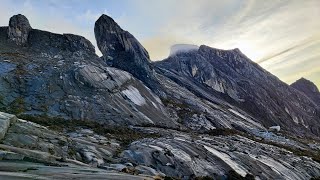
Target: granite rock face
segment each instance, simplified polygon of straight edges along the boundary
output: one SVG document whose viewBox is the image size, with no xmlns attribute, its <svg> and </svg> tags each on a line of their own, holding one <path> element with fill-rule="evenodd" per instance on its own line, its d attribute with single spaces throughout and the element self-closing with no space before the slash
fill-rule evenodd
<svg viewBox="0 0 320 180">
<path fill-rule="evenodd" d="M 19 14 L 18 15 L 14 15 L 14 16 L 10 18 L 8 31 L 8 35 L 9 39 L 16 43 L 17 45 L 21 45 L 27 42 L 29 34 L 29 33 L 32 29 L 27 18 L 23 15 Z"/>
<path fill-rule="evenodd" d="M 142 175 L 132 175 L 123 173 L 119 170 L 112 169 L 112 165 L 104 161 L 113 157 L 120 147 L 119 142 L 115 140 L 97 134 L 91 130 L 78 128 L 76 131 L 67 133 L 63 132 L 57 132 L 35 123 L 16 118 L 16 116 L 6 113 L 0 112 L 0 121 L 7 121 L 11 125 L 7 127 L 7 131 L 3 134 L 3 138 L 0 143 L 0 179 L 77 179 L 82 178 L 86 179 L 90 178 L 99 179 L 154 179 L 150 176 Z M 110 169 L 106 170 L 107 165 Z M 102 166 L 104 168 L 96 168 Z"/>
<path fill-rule="evenodd" d="M 231 169 L 244 178 L 250 175 L 256 179 L 309 179 L 317 176 L 320 172 L 320 164 L 305 157 L 298 157 L 285 149 L 280 148 L 255 141 L 242 136 L 235 135 L 229 136 L 211 136 L 207 135 L 193 136 L 187 133 L 183 133 L 169 130 L 166 131 L 152 128 L 148 131 L 159 131 L 166 134 L 165 138 L 151 139 L 145 139 L 131 143 L 128 149 L 122 152 L 123 158 L 134 164 L 139 164 L 152 167 L 166 174 L 166 175 L 183 179 L 191 179 L 202 176 L 208 176 L 214 179 L 223 179 L 228 177 Z"/>
<path fill-rule="evenodd" d="M 202 45 L 199 49 L 191 50 L 187 52 L 182 52 L 169 57 L 162 61 L 156 62 L 157 72 L 169 78 L 198 96 L 216 104 L 230 104 L 239 108 L 252 116 L 260 123 L 266 127 L 278 125 L 287 130 L 302 134 L 305 132 L 313 133 L 319 135 L 320 131 L 320 127 L 318 123 L 320 117 L 319 108 L 309 99 L 271 74 L 249 59 L 237 49 L 231 50 L 221 50 Z"/>
<path fill-rule="evenodd" d="M 284 148 L 290 144 L 292 149 L 307 150 L 320 147 L 317 143 L 311 148 L 310 144 L 286 138 L 282 136 L 266 132 L 260 132 L 269 134 L 265 139 L 281 146 L 270 145 L 266 142 L 254 138 L 250 139 L 241 135 L 222 135 L 216 136 L 171 130 L 166 128 L 144 127 L 132 127 L 133 131 L 156 134 L 161 137 L 139 139 L 127 145 L 123 145 L 122 142 L 111 137 L 98 134 L 93 130 L 75 126 L 73 131 L 65 131 L 57 132 L 46 127 L 26 120 L 18 119 L 13 115 L 0 112 L 1 118 L 7 120 L 14 119 L 8 129 L 0 143 L 0 178 L 9 179 L 25 178 L 38 179 L 70 179 L 74 178 L 115 179 L 162 179 L 166 176 L 181 179 L 195 179 L 199 177 L 207 176 L 217 179 L 231 178 L 233 173 L 239 177 L 249 177 L 259 179 L 307 179 L 320 176 L 320 164 L 309 157 L 299 156 Z"/>
<path fill-rule="evenodd" d="M 232 113 L 235 112 L 239 112 L 240 110 L 227 104 L 223 101 L 219 101 L 220 106 L 223 103 L 223 107 L 217 107 L 208 103 L 203 101 L 203 97 L 191 92 L 170 79 L 162 75 L 162 73 L 156 73 L 152 68 L 153 64 L 150 63 L 149 56 L 147 52 L 137 40 L 128 32 L 122 29 L 113 19 L 106 15 L 102 15 L 95 23 L 95 34 L 98 46 L 103 54 L 103 57 L 110 66 L 115 67 L 130 72 L 133 76 L 142 81 L 155 93 L 160 96 L 171 113 L 170 114 L 171 118 L 179 121 L 182 125 L 192 129 L 202 131 L 217 128 L 232 128 L 233 126 L 240 127 L 247 130 L 253 128 L 263 129 L 263 127 L 244 112 L 238 113 Z M 191 49 L 197 49 L 194 45 Z M 205 91 L 200 93 L 206 93 Z"/>
<path fill-rule="evenodd" d="M 102 15 L 95 23 L 94 31 L 97 43 L 98 46 L 103 55 L 103 59 L 105 59 L 108 64 L 112 66 L 126 71 L 132 74 L 137 78 L 145 83 L 150 88 L 155 89 L 155 86 L 158 84 L 155 78 L 155 73 L 151 64 L 150 61 L 148 52 L 145 49 L 138 41 L 134 36 L 127 31 L 123 30 L 112 18 L 106 15 Z"/>
<path fill-rule="evenodd" d="M 0 106 L 2 110 L 17 114 L 40 115 L 47 115 L 53 117 L 59 117 L 69 119 L 91 119 L 112 125 L 143 125 L 151 124 L 165 126 L 176 126 L 177 123 L 170 119 L 159 97 L 156 95 L 139 80 L 134 77 L 129 73 L 109 66 L 95 54 L 94 46 L 85 38 L 77 35 L 67 34 L 56 34 L 40 30 L 32 29 L 28 32 L 28 37 L 23 46 L 17 45 L 15 41 L 7 39 L 10 27 L 0 27 L 0 90 L 1 102 Z M 20 18 L 14 16 L 12 19 Z"/>
<path fill-rule="evenodd" d="M 304 78 L 302 78 L 298 80 L 290 85 L 292 87 L 303 93 L 315 103 L 319 106 L 320 106 L 320 93 L 316 85 L 312 82 Z"/>
<path fill-rule="evenodd" d="M 261 130 L 266 129 L 258 120 L 254 118 L 246 112 L 234 106 L 223 100 L 211 95 L 208 91 L 202 90 L 197 84 L 189 83 L 184 85 L 188 85 L 186 87 L 180 86 L 180 85 L 164 75 L 160 75 L 161 71 L 157 76 L 157 77 L 161 85 L 165 90 L 165 97 L 162 97 L 163 102 L 169 110 L 171 117 L 188 128 L 198 132 L 203 132 L 214 129 L 222 129 L 227 128 L 234 129 L 234 128 L 245 131 L 250 131 L 253 129 L 257 129 Z M 194 93 L 194 90 L 198 90 L 198 93 Z M 188 88 L 188 86 L 193 88 Z"/>
</svg>

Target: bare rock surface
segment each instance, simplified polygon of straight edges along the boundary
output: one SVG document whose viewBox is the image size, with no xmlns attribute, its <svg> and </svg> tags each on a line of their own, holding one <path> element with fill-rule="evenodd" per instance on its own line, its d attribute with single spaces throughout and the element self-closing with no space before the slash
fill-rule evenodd
<svg viewBox="0 0 320 180">
<path fill-rule="evenodd" d="M 5 113 L 1 113 L 0 116 L 0 140 L 2 140 L 7 132 L 10 125 L 15 122 L 17 118 L 13 115 Z"/>
<path fill-rule="evenodd" d="M 0 161 L 0 178 L 11 180 L 24 179 L 41 179 L 45 180 L 54 179 L 96 179 L 119 180 L 125 180 L 129 179 L 136 180 L 148 180 L 155 179 L 150 176 L 139 176 L 122 173 L 112 171 L 108 171 L 101 169 L 90 167 L 86 167 L 69 164 L 65 164 L 62 166 L 50 166 L 37 163 L 27 162 L 18 162 L 4 161 Z"/>
<path fill-rule="evenodd" d="M 111 166 L 110 164 L 106 164 L 106 160 L 110 161 L 117 151 L 121 148 L 118 141 L 101 136 L 88 129 L 79 129 L 71 133 L 51 131 L 44 126 L 20 119 L 13 122 L 0 145 L 0 178 L 13 179 L 62 179 L 81 178 L 85 179 L 89 178 L 100 179 L 152 179 L 151 176 L 141 175 L 139 176 L 121 173 L 121 169 L 114 169 L 104 170 L 107 168 L 96 168 L 102 166 Z M 4 113 L 0 113 L 1 116 L 14 117 L 16 116 Z"/>
<path fill-rule="evenodd" d="M 95 54 L 94 47 L 88 40 L 80 36 L 69 34 L 56 34 L 40 30 L 32 29 L 28 32 L 28 38 L 22 47 L 7 39 L 8 31 L 11 27 L 0 27 L 0 98 L 1 100 L 0 109 L 16 114 L 22 114 L 36 116 L 43 115 L 68 119 L 94 120 L 106 123 L 112 125 L 142 125 L 153 124 L 163 126 L 177 126 L 177 123 L 170 119 L 160 99 L 147 87 L 139 80 L 134 77 L 129 73 L 109 66 Z M 18 18 L 20 23 L 20 14 L 17 18 L 15 15 L 12 19 Z"/>
<path fill-rule="evenodd" d="M 162 74 L 190 91 L 198 97 L 209 101 L 220 106 L 227 104 L 237 107 L 252 117 L 258 122 L 266 127 L 275 126 L 280 126 L 285 130 L 303 135 L 305 133 L 319 135 L 319 108 L 311 100 L 303 95 L 268 72 L 245 56 L 239 49 L 227 50 L 216 49 L 203 45 L 198 49 L 179 53 L 162 61 L 155 62 L 156 69 L 159 74 Z"/>
<path fill-rule="evenodd" d="M 320 164 L 306 156 L 299 156 L 280 145 L 288 145 L 297 149 L 313 151 L 306 143 L 302 143 L 290 138 L 279 138 L 283 135 L 264 136 L 268 141 L 258 141 L 259 139 L 245 137 L 240 134 L 213 136 L 160 128 L 132 127 L 132 130 L 149 134 L 157 134 L 159 137 L 139 139 L 127 145 L 118 140 L 98 134 L 91 129 L 77 127 L 72 131 L 65 131 L 59 132 L 51 130 L 46 127 L 32 122 L 19 119 L 11 124 L 0 145 L 0 178 L 37 178 L 48 179 L 57 178 L 61 179 L 78 178 L 89 178 L 102 179 L 107 177 L 111 179 L 150 179 L 154 177 L 163 178 L 167 176 L 176 178 L 189 179 L 205 176 L 217 178 L 228 178 L 231 170 L 243 177 L 253 176 L 260 179 L 305 179 L 320 176 Z M 274 142 L 280 146 L 269 145 L 268 142 Z M 262 132 L 255 137 L 264 137 Z M 314 147 L 320 147 L 315 142 Z"/>
<path fill-rule="evenodd" d="M 255 141 L 239 135 L 221 136 L 210 136 L 206 135 L 196 136 L 176 131 L 162 132 L 168 135 L 163 138 L 155 139 L 146 139 L 132 143 L 129 148 L 122 153 L 122 157 L 135 164 L 141 164 L 145 166 L 153 167 L 169 176 L 178 177 L 184 179 L 188 179 L 201 176 L 207 176 L 217 178 L 226 178 L 231 169 L 243 177 L 247 177 L 249 173 L 257 179 L 307 179 L 318 176 L 320 172 L 320 164 L 307 157 L 298 157 L 288 150 Z"/>
</svg>

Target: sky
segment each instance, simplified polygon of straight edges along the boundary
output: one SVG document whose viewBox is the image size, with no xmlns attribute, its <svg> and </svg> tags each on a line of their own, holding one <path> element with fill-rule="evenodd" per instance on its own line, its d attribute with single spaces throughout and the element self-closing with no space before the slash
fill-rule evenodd
<svg viewBox="0 0 320 180">
<path fill-rule="evenodd" d="M 284 81 L 289 84 L 302 77 L 312 80 L 319 88 L 320 86 L 320 0 L 229 0 L 225 1 L 217 0 L 0 0 L 0 26 L 7 26 L 9 18 L 13 15 L 18 13 L 26 15 L 33 28 L 59 33 L 71 33 L 84 36 L 96 45 L 94 34 L 94 23 L 102 13 L 112 17 L 123 29 L 127 30 L 137 38 L 148 51 L 153 61 L 161 60 L 167 57 L 171 46 L 175 44 L 191 44 L 200 45 L 204 44 L 215 48 L 228 49 L 238 48 L 251 59 Z M 97 54 L 101 54 L 96 47 Z"/>
</svg>

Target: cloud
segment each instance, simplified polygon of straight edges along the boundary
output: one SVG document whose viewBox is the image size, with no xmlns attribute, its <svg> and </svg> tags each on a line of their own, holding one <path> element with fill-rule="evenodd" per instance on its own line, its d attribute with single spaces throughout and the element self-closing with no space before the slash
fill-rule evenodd
<svg viewBox="0 0 320 180">
<path fill-rule="evenodd" d="M 155 61 L 160 60 L 162 60 L 165 55 L 165 57 L 169 56 L 169 47 L 168 46 L 170 45 L 178 44 L 182 44 L 186 43 L 187 44 L 193 41 L 190 39 L 185 38 L 176 36 L 163 36 L 161 37 L 157 37 L 149 38 L 143 41 L 143 45 L 146 47 L 148 47 L 148 51 L 152 53 L 154 62 Z M 159 46 L 159 44 L 167 44 L 167 46 Z M 159 57 L 159 59 L 155 59 L 158 57 Z M 191 44 L 193 44 L 192 42 Z"/>
<path fill-rule="evenodd" d="M 238 45 L 243 46 L 248 49 L 246 53 L 255 60 L 261 59 L 268 54 L 282 51 L 292 44 L 305 39 L 308 35 L 313 33 L 319 29 L 319 22 L 312 20 L 318 13 L 319 1 L 308 1 L 301 6 L 301 1 L 240 1 L 229 1 L 225 2 L 217 1 L 208 1 L 200 0 L 195 3 L 192 1 L 185 1 L 183 5 L 174 3 L 163 3 L 170 9 L 175 9 L 169 15 L 157 14 L 162 17 L 160 24 L 166 24 L 157 28 L 157 35 L 143 39 L 145 41 L 150 41 L 150 39 L 159 39 L 155 36 L 162 37 L 175 37 L 187 39 L 194 39 L 192 41 L 198 44 L 205 44 L 227 48 L 234 48 Z M 139 5 L 141 10 L 146 9 L 145 17 L 151 11 L 157 12 L 157 9 L 162 9 L 160 5 L 154 6 L 147 3 L 144 7 Z M 169 47 L 173 44 L 159 44 L 159 46 L 164 46 Z M 157 57 L 156 59 L 164 58 L 167 53 L 163 53 L 162 57 Z M 277 42 L 273 44 L 269 42 Z"/>
</svg>

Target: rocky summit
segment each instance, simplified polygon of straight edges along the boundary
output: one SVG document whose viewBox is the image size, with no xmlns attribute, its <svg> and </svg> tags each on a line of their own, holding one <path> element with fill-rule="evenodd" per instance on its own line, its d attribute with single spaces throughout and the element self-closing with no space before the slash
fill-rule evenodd
<svg viewBox="0 0 320 180">
<path fill-rule="evenodd" d="M 129 72 L 139 79 L 144 82 L 151 88 L 155 89 L 154 86 L 158 84 L 155 79 L 154 71 L 151 65 L 148 52 L 146 50 L 138 41 L 134 36 L 127 31 L 123 30 L 112 18 L 108 16 L 103 14 L 95 23 L 94 31 L 98 46 L 103 55 L 103 59 L 110 65 L 112 66 Z"/>
<path fill-rule="evenodd" d="M 320 106 L 320 93 L 316 85 L 312 82 L 304 78 L 302 78 L 298 80 L 290 85 L 292 87 L 296 89 L 301 92 L 309 98 L 315 103 L 319 106 Z"/>
<path fill-rule="evenodd" d="M 110 16 L 102 15 L 95 23 L 94 31 L 98 47 L 104 56 L 98 57 L 91 42 L 82 36 L 70 34 L 57 34 L 32 28 L 27 18 L 19 14 L 9 19 L 9 26 L 0 27 L 0 110 L 0 179 L 164 179 L 308 179 L 320 177 L 320 118 L 319 91 L 312 82 L 302 79 L 289 86 L 248 58 L 239 49 L 225 50 L 210 47 L 181 44 L 173 46 L 169 57 L 161 61 L 152 62 L 146 50 L 133 35 L 122 29 Z"/>
<path fill-rule="evenodd" d="M 27 42 L 27 41 L 29 34 L 29 33 L 32 29 L 27 18 L 23 15 L 19 14 L 10 18 L 8 30 L 8 36 L 10 40 L 14 41 L 17 45 L 21 45 Z"/>
</svg>

